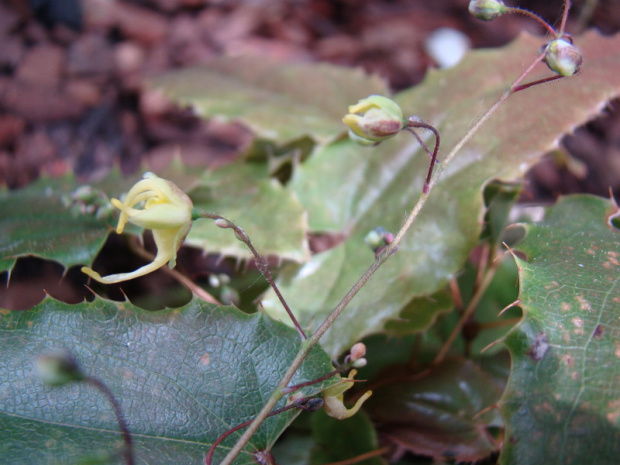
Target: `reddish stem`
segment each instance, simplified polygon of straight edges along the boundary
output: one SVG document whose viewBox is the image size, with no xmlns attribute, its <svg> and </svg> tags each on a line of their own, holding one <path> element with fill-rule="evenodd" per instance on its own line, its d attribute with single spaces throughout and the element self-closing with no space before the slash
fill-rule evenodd
<svg viewBox="0 0 620 465">
<path fill-rule="evenodd" d="M 428 154 L 430 151 L 428 148 L 419 137 L 411 128 L 419 128 L 426 129 L 432 131 L 436 138 L 435 143 L 434 149 L 431 156 L 431 160 L 428 172 L 423 188 L 423 193 L 426 194 L 429 192 L 429 188 L 434 166 L 437 161 L 437 155 L 440 143 L 440 137 L 439 133 L 436 128 L 431 125 L 415 120 L 409 119 L 407 126 L 408 130 L 413 133 L 416 138 L 420 143 Z"/>
<path fill-rule="evenodd" d="M 209 450 L 205 460 L 205 465 L 211 465 L 214 452 L 219 444 L 225 439 L 233 433 L 247 426 L 252 423 L 253 419 L 250 419 L 228 430 L 216 439 Z M 302 398 L 284 407 L 275 410 L 269 413 L 267 417 L 273 416 L 295 408 L 306 409 L 306 403 L 313 398 Z"/>
<path fill-rule="evenodd" d="M 507 13 L 520 14 L 528 17 L 535 20 L 545 28 L 548 32 L 550 34 L 555 37 L 558 35 L 554 29 L 544 20 L 536 14 L 528 10 L 522 8 L 516 7 L 511 7 L 507 9 Z"/>
<path fill-rule="evenodd" d="M 245 231 L 234 223 L 226 218 L 215 214 L 199 211 L 195 211 L 195 217 L 217 220 L 223 220 L 227 225 L 219 227 L 232 228 L 237 239 L 246 244 L 254 257 L 258 268 L 273 289 L 294 325 L 303 341 L 307 336 L 278 288 L 271 274 L 266 260 L 256 249 Z"/>
<path fill-rule="evenodd" d="M 513 88 L 513 93 L 524 90 L 530 87 L 537 85 L 542 84 L 563 78 L 564 76 L 559 75 L 555 75 L 553 76 L 541 79 L 525 84 Z"/>
<path fill-rule="evenodd" d="M 134 465 L 133 447 L 131 435 L 129 430 L 119 403 L 106 385 L 100 380 L 94 377 L 88 377 L 84 380 L 93 386 L 101 392 L 108 400 L 113 407 L 123 438 L 125 445 L 123 453 L 124 460 L 126 465 Z"/>
</svg>

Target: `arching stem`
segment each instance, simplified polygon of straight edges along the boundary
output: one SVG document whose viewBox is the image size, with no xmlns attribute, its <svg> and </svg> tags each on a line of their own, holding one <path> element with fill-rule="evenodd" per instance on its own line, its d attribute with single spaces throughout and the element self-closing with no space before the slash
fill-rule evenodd
<svg viewBox="0 0 620 465">
<path fill-rule="evenodd" d="M 406 128 L 408 130 L 413 134 L 431 158 L 431 160 L 427 176 L 423 188 L 423 193 L 426 194 L 428 193 L 434 167 L 437 160 L 437 155 L 440 143 L 440 135 L 436 128 L 429 124 L 420 121 L 413 117 L 408 120 Z M 435 145 L 432 154 L 430 152 L 428 148 L 413 129 L 414 128 L 421 128 L 429 130 L 435 135 Z"/>
<path fill-rule="evenodd" d="M 306 340 L 307 336 L 281 293 L 272 276 L 267 262 L 263 256 L 256 249 L 246 232 L 240 227 L 226 218 L 219 215 L 194 209 L 192 216 L 195 219 L 202 218 L 215 220 L 217 225 L 222 228 L 228 228 L 233 229 L 236 238 L 245 244 L 254 256 L 258 268 L 273 289 L 294 325 L 302 340 Z"/>
</svg>

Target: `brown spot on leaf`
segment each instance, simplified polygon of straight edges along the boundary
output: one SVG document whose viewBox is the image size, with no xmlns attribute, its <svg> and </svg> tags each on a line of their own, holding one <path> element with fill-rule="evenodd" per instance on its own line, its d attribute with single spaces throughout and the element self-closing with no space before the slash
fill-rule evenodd
<svg viewBox="0 0 620 465">
<path fill-rule="evenodd" d="M 577 381 L 578 380 L 580 376 L 578 372 L 575 372 L 571 373 L 571 378 L 573 381 Z"/>
<path fill-rule="evenodd" d="M 538 361 L 542 360 L 549 349 L 549 345 L 547 337 L 545 333 L 541 332 L 535 336 L 534 343 L 528 352 L 528 354 L 533 360 Z"/>
<path fill-rule="evenodd" d="M 572 356 L 571 356 L 567 354 L 563 358 L 563 363 L 567 366 L 572 366 L 574 362 Z"/>
<path fill-rule="evenodd" d="M 571 320 L 571 321 L 576 328 L 572 332 L 579 335 L 584 334 L 583 326 L 584 324 L 582 319 L 577 317 L 576 317 Z"/>
<path fill-rule="evenodd" d="M 601 339 L 604 333 L 604 326 L 599 324 L 600 325 L 597 325 L 593 333 L 593 337 L 596 339 Z"/>
<path fill-rule="evenodd" d="M 200 360 L 202 365 L 205 366 L 209 364 L 210 362 L 210 357 L 209 353 L 205 353 L 201 358 Z"/>
<path fill-rule="evenodd" d="M 592 309 L 592 307 L 590 303 L 583 297 L 578 295 L 577 297 L 576 297 L 579 302 L 580 306 L 580 309 L 586 311 L 591 311 Z"/>
<path fill-rule="evenodd" d="M 608 402 L 607 406 L 610 411 L 606 415 L 607 420 L 615 426 L 617 426 L 620 422 L 620 399 Z"/>
<path fill-rule="evenodd" d="M 564 312 L 568 312 L 572 309 L 572 305 L 567 302 L 562 302 L 561 306 L 561 310 Z"/>
</svg>

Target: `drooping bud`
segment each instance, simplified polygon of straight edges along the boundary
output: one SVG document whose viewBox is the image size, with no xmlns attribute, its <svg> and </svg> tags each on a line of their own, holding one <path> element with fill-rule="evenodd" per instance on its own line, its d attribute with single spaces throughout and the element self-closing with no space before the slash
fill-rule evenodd
<svg viewBox="0 0 620 465">
<path fill-rule="evenodd" d="M 481 20 L 488 21 L 493 20 L 507 12 L 508 9 L 502 1 L 496 0 L 471 0 L 469 4 L 469 12 L 475 17 Z"/>
<path fill-rule="evenodd" d="M 349 135 L 354 141 L 363 145 L 371 145 L 393 136 L 403 129 L 404 125 L 402 110 L 395 102 L 388 98 L 378 95 L 373 95 L 359 101 L 356 105 L 348 106 L 349 113 L 343 118 L 343 122 L 349 127 Z"/>
<path fill-rule="evenodd" d="M 71 352 L 65 349 L 53 349 L 37 357 L 36 363 L 36 370 L 39 377 L 44 383 L 54 386 L 61 386 L 71 382 L 84 380 L 85 376 L 80 369 L 76 359 Z"/>
<path fill-rule="evenodd" d="M 574 75 L 579 69 L 582 63 L 583 59 L 581 51 L 568 40 L 563 38 L 551 41 L 545 48 L 545 56 L 544 60 L 548 67 L 554 72 L 565 77 Z"/>
</svg>

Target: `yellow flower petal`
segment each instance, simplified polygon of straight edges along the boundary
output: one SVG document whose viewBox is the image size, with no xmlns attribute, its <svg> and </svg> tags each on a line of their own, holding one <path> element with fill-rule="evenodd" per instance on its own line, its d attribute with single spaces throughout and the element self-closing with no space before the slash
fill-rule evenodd
<svg viewBox="0 0 620 465">
<path fill-rule="evenodd" d="M 103 277 L 98 273 L 87 267 L 82 268 L 83 272 L 95 280 L 107 284 L 120 282 L 142 276 L 154 271 L 168 263 L 170 269 L 175 266 L 177 252 L 190 229 L 192 224 L 192 200 L 174 184 L 151 173 L 145 173 L 144 178 L 135 184 L 130 190 L 123 201 L 116 199 L 111 199 L 112 205 L 121 211 L 116 231 L 120 235 L 128 222 L 152 231 L 157 250 L 154 261 L 132 272 L 115 274 Z"/>
</svg>

